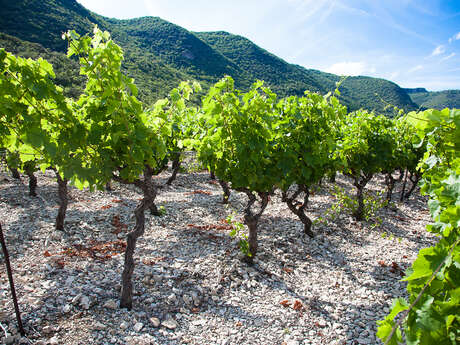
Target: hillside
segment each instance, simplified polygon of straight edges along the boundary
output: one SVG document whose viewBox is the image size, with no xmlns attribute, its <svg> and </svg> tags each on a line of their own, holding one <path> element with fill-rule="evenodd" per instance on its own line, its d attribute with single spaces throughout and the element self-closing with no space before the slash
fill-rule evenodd
<svg viewBox="0 0 460 345">
<path fill-rule="evenodd" d="M 246 38 L 220 31 L 221 32 L 206 32 L 196 33 L 196 35 L 207 42 L 213 47 L 235 63 L 242 69 L 249 72 L 257 79 L 263 80 L 277 92 L 283 95 L 292 94 L 302 95 L 306 85 L 308 85 L 307 90 L 316 91 L 323 93 L 336 90 L 336 83 L 343 79 L 336 75 L 306 68 L 294 64 L 290 64 L 261 48 Z M 341 100 L 348 106 L 349 110 L 356 110 L 362 108 L 381 111 L 386 105 L 381 99 L 388 103 L 400 106 L 408 110 L 415 109 L 415 105 L 405 92 L 397 85 L 387 80 L 375 78 L 358 76 L 347 78 L 341 85 L 340 89 L 342 93 Z"/>
<path fill-rule="evenodd" d="M 76 61 L 67 58 L 67 56 L 63 53 L 44 48 L 42 45 L 21 40 L 13 36 L 0 33 L 0 47 L 1 47 L 14 54 L 27 58 L 37 59 L 41 57 L 45 59 L 53 65 L 56 76 L 55 82 L 64 89 L 65 95 L 69 97 L 77 97 L 82 91 L 85 85 L 85 79 L 79 73 L 80 67 Z"/>
<path fill-rule="evenodd" d="M 163 96 L 181 80 L 195 79 L 201 82 L 205 89 L 225 75 L 231 75 L 235 80 L 237 88 L 246 89 L 257 79 L 265 80 L 267 85 L 282 96 L 293 94 L 302 94 L 306 89 L 323 93 L 335 90 L 335 84 L 341 77 L 288 63 L 254 44 L 246 38 L 223 32 L 209 32 L 195 33 L 156 17 L 145 17 L 127 20 L 121 20 L 103 17 L 86 9 L 74 0 L 22 0 L 14 1 L 0 0 L 2 11 L 0 18 L 0 32 L 16 37 L 24 41 L 39 43 L 42 49 L 24 42 L 20 45 L 29 46 L 30 51 L 37 49 L 32 55 L 43 52 L 42 48 L 63 53 L 66 49 L 66 44 L 61 38 L 62 32 L 72 28 L 81 34 L 91 30 L 93 23 L 111 32 L 116 42 L 122 46 L 125 52 L 124 71 L 134 78 L 140 90 L 140 98 L 149 104 L 159 97 Z M 386 80 L 367 77 L 350 77 L 341 85 L 342 101 L 352 110 L 363 108 L 382 112 L 386 102 L 408 110 L 417 108 L 405 91 L 393 83 Z"/>
<path fill-rule="evenodd" d="M 110 19 L 99 16 L 89 11 L 74 0 L 27 0 L 14 1 L 0 0 L 2 11 L 0 18 L 0 32 L 17 38 L 12 45 L 11 37 L 3 35 L 0 47 L 9 48 L 13 53 L 14 45 L 18 44 L 18 55 L 37 58 L 39 56 L 49 59 L 49 52 L 65 53 L 67 49 L 67 43 L 61 38 L 63 32 L 72 29 L 82 34 L 92 31 L 92 26 L 96 24 L 102 29 L 112 31 L 118 43 L 124 42 L 123 31 L 115 28 L 109 23 Z M 133 45 L 123 45 L 125 57 L 122 70 L 135 80 L 138 87 L 141 100 L 148 103 L 152 103 L 160 97 L 164 96 L 181 81 L 194 78 L 183 71 L 177 69 L 165 62 L 158 56 L 148 50 L 140 48 L 133 41 Z M 54 68 L 60 68 L 59 64 L 53 63 Z M 27 47 L 27 52 L 19 47 Z M 29 44 L 31 42 L 40 44 L 39 45 Z"/>
<path fill-rule="evenodd" d="M 240 69 L 246 71 L 255 79 L 264 80 L 273 90 L 282 94 L 294 94 L 301 95 L 305 90 L 305 85 L 308 85 L 308 89 L 312 91 L 325 92 L 324 85 L 319 84 L 318 82 L 307 70 L 295 65 L 289 64 L 283 60 L 259 47 L 249 40 L 243 37 L 220 31 L 221 32 L 197 32 L 196 35 L 237 65 Z"/>
<path fill-rule="evenodd" d="M 446 108 L 460 108 L 460 90 L 449 90 L 434 92 L 430 92 L 425 89 L 416 88 L 418 89 L 405 89 L 409 95 L 413 102 L 417 104 L 419 108 L 423 109 L 434 108 L 440 110 Z"/>
</svg>

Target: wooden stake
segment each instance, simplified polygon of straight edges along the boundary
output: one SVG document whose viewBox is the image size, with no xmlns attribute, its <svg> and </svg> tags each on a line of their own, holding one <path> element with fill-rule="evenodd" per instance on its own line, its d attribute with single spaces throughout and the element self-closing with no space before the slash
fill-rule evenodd
<svg viewBox="0 0 460 345">
<path fill-rule="evenodd" d="M 13 278 L 8 252 L 6 246 L 5 240 L 3 234 L 2 228 L 0 223 L 0 240 L 5 259 L 6 267 L 12 295 L 15 311 L 19 329 L 20 334 L 25 337 L 25 332 L 23 326 L 19 309 Z"/>
</svg>

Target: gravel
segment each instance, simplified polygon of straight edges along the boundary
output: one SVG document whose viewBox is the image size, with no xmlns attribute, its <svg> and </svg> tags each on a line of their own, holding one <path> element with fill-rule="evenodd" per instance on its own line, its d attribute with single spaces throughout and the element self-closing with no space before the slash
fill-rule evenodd
<svg viewBox="0 0 460 345">
<path fill-rule="evenodd" d="M 171 186 L 164 186 L 170 171 L 166 171 L 154 180 L 160 186 L 156 204 L 166 212 L 159 218 L 146 213 L 146 234 L 138 241 L 134 274 L 134 310 L 119 309 L 120 279 L 123 266 L 123 245 L 126 234 L 134 225 L 133 211 L 142 195 L 133 187 L 113 183 L 111 192 L 70 189 L 70 200 L 64 233 L 53 229 L 58 206 L 57 187 L 52 172 L 38 173 L 38 197 L 28 197 L 26 177 L 16 180 L 4 172 L 0 172 L 0 217 L 10 253 L 19 302 L 27 334 L 23 339 L 18 333 L 3 257 L 0 253 L 0 322 L 7 332 L 7 336 L 1 332 L 0 342 L 7 344 L 219 344 L 377 344 L 376 321 L 385 317 L 394 297 L 405 296 L 405 284 L 400 281 L 403 272 L 414 260 L 419 249 L 433 244 L 437 239 L 423 229 L 430 220 L 424 197 L 416 196 L 404 203 L 395 202 L 394 207 L 382 209 L 378 214 L 382 221 L 356 222 L 348 214 L 327 215 L 335 201 L 329 192 L 333 186 L 327 183 L 310 198 L 308 213 L 313 219 L 323 216 L 328 220 L 314 225 L 315 239 L 310 239 L 302 234 L 303 226 L 281 201 L 280 194 L 274 195 L 259 223 L 259 252 L 252 267 L 241 261 L 237 241 L 229 236 L 228 225 L 223 220 L 230 216 L 241 222 L 246 198 L 244 194 L 232 192 L 229 206 L 221 205 L 222 191 L 204 172 L 180 174 Z M 369 186 L 374 190 L 383 189 L 383 178 L 379 175 Z M 352 184 L 340 175 L 336 183 L 349 190 Z"/>
</svg>

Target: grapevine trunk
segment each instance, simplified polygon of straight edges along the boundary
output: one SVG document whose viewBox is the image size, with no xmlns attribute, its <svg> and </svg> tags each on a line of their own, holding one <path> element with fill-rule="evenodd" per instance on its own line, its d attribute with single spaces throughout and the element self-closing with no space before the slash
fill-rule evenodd
<svg viewBox="0 0 460 345">
<path fill-rule="evenodd" d="M 314 235 L 311 229 L 312 227 L 312 221 L 305 213 L 306 206 L 308 205 L 309 195 L 309 190 L 307 186 L 303 185 L 298 185 L 297 190 L 293 194 L 293 195 L 289 197 L 287 192 L 283 192 L 282 200 L 286 202 L 288 207 L 294 214 L 298 216 L 300 220 L 304 225 L 304 233 L 313 239 Z M 303 192 L 304 194 L 304 198 L 303 202 L 300 206 L 296 206 L 296 198 Z"/>
<path fill-rule="evenodd" d="M 180 154 L 176 154 L 172 163 L 172 174 L 165 184 L 169 185 L 173 184 L 172 183 L 176 178 L 177 174 L 179 171 L 181 165 L 180 158 Z"/>
<path fill-rule="evenodd" d="M 25 169 L 29 179 L 29 195 L 35 197 L 37 196 L 36 191 L 37 183 L 37 179 L 35 175 L 34 174 L 33 168 L 27 165 L 26 165 Z"/>
<path fill-rule="evenodd" d="M 150 167 L 146 166 L 144 173 L 144 177 L 143 181 L 137 181 L 136 185 L 142 189 L 144 197 L 134 211 L 136 222 L 134 229 L 127 235 L 127 245 L 125 253 L 124 269 L 122 275 L 122 287 L 120 303 L 120 307 L 130 310 L 132 309 L 132 294 L 133 288 L 132 277 L 135 265 L 133 256 L 138 238 L 144 234 L 145 228 L 145 211 L 150 208 L 156 195 L 156 190 L 152 180 L 153 171 Z"/>
<path fill-rule="evenodd" d="M 228 204 L 228 202 L 231 192 L 229 187 L 227 183 L 219 179 L 218 181 L 223 190 L 223 196 L 222 203 L 224 204 Z"/>
<path fill-rule="evenodd" d="M 269 194 L 265 192 L 259 192 L 258 194 L 260 198 L 260 207 L 258 212 L 253 211 L 252 208 L 257 200 L 256 195 L 252 192 L 246 189 L 242 189 L 241 191 L 245 192 L 249 199 L 246 207 L 244 211 L 245 213 L 244 217 L 245 223 L 248 227 L 249 233 L 248 240 L 249 252 L 249 256 L 245 256 L 245 261 L 249 264 L 253 264 L 254 257 L 256 256 L 258 248 L 257 234 L 258 228 L 258 223 L 260 218 L 268 204 L 269 198 Z"/>
<path fill-rule="evenodd" d="M 157 216 L 161 216 L 161 214 L 156 205 L 152 200 L 152 203 L 149 208 L 152 215 Z"/>
<path fill-rule="evenodd" d="M 12 177 L 16 179 L 20 179 L 20 177 L 21 179 L 20 174 L 17 168 L 10 168 L 11 174 L 12 172 Z"/>
<path fill-rule="evenodd" d="M 358 205 L 356 209 L 353 213 L 353 217 L 358 221 L 359 221 L 363 220 L 364 212 L 364 200 L 363 191 L 364 187 L 358 186 L 357 187 L 357 196 Z"/>
<path fill-rule="evenodd" d="M 386 200 L 389 202 L 391 201 L 392 197 L 392 195 L 396 180 L 393 177 L 391 173 L 387 173 L 385 177 L 385 181 L 387 188 Z"/>
<path fill-rule="evenodd" d="M 68 204 L 68 192 L 67 188 L 68 180 L 64 178 L 63 180 L 60 175 L 57 171 L 56 173 L 58 185 L 58 193 L 60 204 L 57 217 L 56 218 L 56 222 L 55 226 L 56 230 L 60 230 L 63 231 L 64 229 L 64 222 L 67 208 Z"/>
<path fill-rule="evenodd" d="M 246 214 L 244 218 L 249 231 L 248 241 L 249 249 L 250 256 L 248 256 L 244 259 L 249 263 L 253 264 L 253 260 L 257 253 L 258 248 L 257 233 L 258 222 L 258 218 L 253 215 L 248 215 Z"/>
<path fill-rule="evenodd" d="M 405 196 L 405 192 L 408 176 L 408 170 L 406 169 L 404 174 L 404 178 L 401 192 L 400 196 L 400 200 L 401 202 L 403 201 Z"/>
<path fill-rule="evenodd" d="M 106 183 L 105 186 L 106 191 L 110 192 L 113 191 L 110 180 L 109 182 Z"/>
<path fill-rule="evenodd" d="M 417 186 L 421 178 L 421 177 L 419 174 L 415 173 L 410 173 L 409 180 L 411 181 L 412 185 L 408 192 L 404 194 L 404 196 L 407 200 L 410 197 Z"/>
</svg>

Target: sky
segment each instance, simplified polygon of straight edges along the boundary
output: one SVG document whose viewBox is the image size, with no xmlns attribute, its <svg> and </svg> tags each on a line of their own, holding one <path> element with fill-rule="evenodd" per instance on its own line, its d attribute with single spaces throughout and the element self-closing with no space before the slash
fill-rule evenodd
<svg viewBox="0 0 460 345">
<path fill-rule="evenodd" d="M 246 37 L 261 47 L 288 62 L 310 68 L 342 75 L 364 75 L 388 79 L 404 87 L 424 87 L 430 90 L 460 89 L 460 0 L 270 0 L 234 0 L 230 1 L 188 0 L 76 0 L 88 9 L 103 16 L 124 19 L 146 16 L 156 16 L 192 31 L 225 31 Z"/>
</svg>

